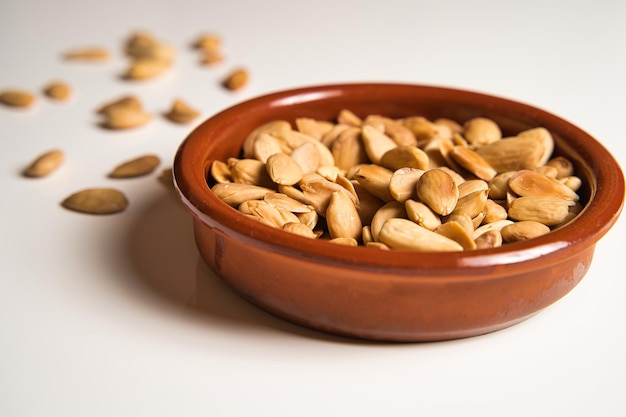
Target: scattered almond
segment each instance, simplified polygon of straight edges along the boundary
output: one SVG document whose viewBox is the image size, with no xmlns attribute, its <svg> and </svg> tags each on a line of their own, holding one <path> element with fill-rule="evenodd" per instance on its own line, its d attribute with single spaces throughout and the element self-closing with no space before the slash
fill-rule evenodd
<svg viewBox="0 0 626 417">
<path fill-rule="evenodd" d="M 142 176 L 149 174 L 155 170 L 160 163 L 160 158 L 155 155 L 145 155 L 125 162 L 117 166 L 110 172 L 109 177 L 114 178 L 128 178 Z"/>
<path fill-rule="evenodd" d="M 107 61 L 110 57 L 109 51 L 107 49 L 99 47 L 87 47 L 85 48 L 81 48 L 75 49 L 68 51 L 63 54 L 64 59 L 70 61 Z"/>
<path fill-rule="evenodd" d="M 44 153 L 36 158 L 24 171 L 24 175 L 28 177 L 37 178 L 47 176 L 58 168 L 62 163 L 64 159 L 64 153 L 60 150 L 55 149 Z"/>
<path fill-rule="evenodd" d="M 229 73 L 222 83 L 225 88 L 232 91 L 236 91 L 241 89 L 248 83 L 249 75 L 247 70 L 242 68 L 238 68 L 240 69 L 236 69 Z"/>
<path fill-rule="evenodd" d="M 114 100 L 106 103 L 96 110 L 96 113 L 106 115 L 110 110 L 118 108 L 122 108 L 136 110 L 142 110 L 142 104 L 138 98 L 132 95 L 128 95 Z"/>
<path fill-rule="evenodd" d="M 128 200 L 122 192 L 116 189 L 110 188 L 91 188 L 79 191 L 69 196 L 61 202 L 61 205 L 67 209 L 88 214 L 111 214 L 123 211 L 128 207 Z"/>
<path fill-rule="evenodd" d="M 132 34 L 126 41 L 124 50 L 130 61 L 128 66 L 123 74 L 124 78 L 132 80 L 144 80 L 153 78 L 162 74 L 172 67 L 174 60 L 174 50 L 170 45 L 158 40 L 148 32 L 137 32 Z"/>
<path fill-rule="evenodd" d="M 123 75 L 124 78 L 135 80 L 143 80 L 153 78 L 165 72 L 171 65 L 169 62 L 156 59 L 143 58 L 134 60 L 130 63 Z"/>
<path fill-rule="evenodd" d="M 210 50 L 215 50 L 221 47 L 221 43 L 222 43 L 221 39 L 218 35 L 212 34 L 204 33 L 200 34 L 192 44 L 193 49 Z"/>
<path fill-rule="evenodd" d="M 129 129 L 139 127 L 146 124 L 152 119 L 152 115 L 141 110 L 137 110 L 130 108 L 115 108 L 108 111 L 102 126 L 108 128 L 108 129 L 119 130 Z"/>
<path fill-rule="evenodd" d="M 190 123 L 197 118 L 200 114 L 198 111 L 190 106 L 185 102 L 177 98 L 172 104 L 171 108 L 165 115 L 166 118 L 175 123 L 184 124 Z"/>
<path fill-rule="evenodd" d="M 44 87 L 43 91 L 45 95 L 54 100 L 65 101 L 70 97 L 71 93 L 71 89 L 67 83 L 60 81 L 56 81 L 50 83 Z"/>
<path fill-rule="evenodd" d="M 0 103 L 12 107 L 27 108 L 33 105 L 36 100 L 35 95 L 27 91 L 15 89 L 8 89 L 0 92 Z"/>
<path fill-rule="evenodd" d="M 135 96 L 125 96 L 105 104 L 95 111 L 105 117 L 102 123 L 103 127 L 116 130 L 134 128 L 144 125 L 152 119 L 152 115 L 144 111 L 141 102 Z"/>
</svg>

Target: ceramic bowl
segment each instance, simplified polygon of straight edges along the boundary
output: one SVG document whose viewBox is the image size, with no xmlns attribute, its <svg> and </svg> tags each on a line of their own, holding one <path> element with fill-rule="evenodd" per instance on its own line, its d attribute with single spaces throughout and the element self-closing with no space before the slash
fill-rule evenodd
<svg viewBox="0 0 626 417">
<path fill-rule="evenodd" d="M 615 159 L 600 143 L 578 127 L 548 112 L 514 101 L 469 91 L 428 86 L 383 83 L 315 86 L 274 93 L 240 103 L 219 113 L 201 124 L 183 141 L 176 155 L 173 168 L 176 187 L 193 220 L 196 243 L 202 257 L 212 270 L 243 297 L 259 307 L 287 320 L 325 332 L 367 339 L 387 341 L 436 341 L 474 336 L 502 329 L 525 320 L 557 301 L 575 287 L 588 271 L 596 243 L 615 223 L 621 211 L 624 198 L 624 177 Z M 292 121 L 299 116 L 332 121 L 341 109 L 349 109 L 360 116 L 375 114 L 392 117 L 420 115 L 428 118 L 447 117 L 461 122 L 478 115 L 497 121 L 506 136 L 541 125 L 554 135 L 555 153 L 571 159 L 583 183 L 580 193 L 585 208 L 574 221 L 544 236 L 494 249 L 447 253 L 421 253 L 343 246 L 290 234 L 249 219 L 221 201 L 210 191 L 207 179 L 211 162 L 238 156 L 247 134 L 263 123 L 278 119 Z"/>
</svg>

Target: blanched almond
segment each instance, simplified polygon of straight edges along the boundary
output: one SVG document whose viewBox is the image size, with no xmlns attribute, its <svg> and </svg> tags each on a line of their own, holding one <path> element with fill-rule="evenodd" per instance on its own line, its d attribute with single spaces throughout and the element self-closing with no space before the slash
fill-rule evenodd
<svg viewBox="0 0 626 417">
<path fill-rule="evenodd" d="M 463 135 L 470 144 L 480 146 L 489 144 L 497 141 L 502 138 L 502 134 L 500 128 L 493 120 L 482 117 L 476 117 L 465 122 L 463 128 Z"/>
<path fill-rule="evenodd" d="M 299 185 L 305 198 L 307 199 L 307 203 L 314 207 L 318 214 L 322 216 L 326 216 L 326 212 L 332 193 L 338 191 L 345 193 L 352 198 L 355 198 L 350 192 L 340 185 L 318 176 L 318 178 L 310 179 L 303 178 Z"/>
<path fill-rule="evenodd" d="M 580 177 L 575 176 L 571 176 L 563 177 L 559 179 L 559 183 L 560 182 L 564 185 L 569 188 L 573 191 L 576 192 L 580 189 L 582 185 L 582 181 Z"/>
<path fill-rule="evenodd" d="M 326 121 L 319 120 L 312 118 L 304 117 L 300 117 L 295 120 L 296 129 L 301 132 L 319 140 L 334 127 L 333 123 Z"/>
<path fill-rule="evenodd" d="M 371 162 L 375 164 L 380 164 L 383 155 L 388 151 L 398 146 L 393 140 L 383 132 L 370 125 L 364 125 L 362 128 L 362 137 L 365 149 L 366 152 Z"/>
<path fill-rule="evenodd" d="M 13 89 L 8 90 L 0 91 L 0 103 L 8 106 L 22 108 L 26 108 L 31 106 L 35 101 L 35 95 L 29 92 L 23 90 Z"/>
<path fill-rule="evenodd" d="M 72 194 L 62 201 L 61 205 L 67 209 L 88 214 L 112 214 L 120 212 L 126 209 L 128 205 L 128 200 L 122 192 L 116 189 L 110 188 L 88 188 Z"/>
<path fill-rule="evenodd" d="M 361 138 L 361 129 L 354 127 L 347 127 L 334 139 L 330 145 L 330 147 L 336 166 L 345 171 L 346 171 L 355 166 L 366 163 L 369 161 L 364 144 Z"/>
<path fill-rule="evenodd" d="M 545 155 L 550 149 L 544 140 L 538 136 L 527 134 L 528 135 L 505 138 L 496 142 L 477 148 L 476 151 L 489 165 L 499 173 L 524 169 L 533 169 L 541 165 Z"/>
<path fill-rule="evenodd" d="M 559 197 L 545 196 L 527 196 L 517 198 L 512 202 L 508 212 L 511 218 L 518 221 L 529 220 L 535 221 L 550 226 L 557 225 L 563 222 L 567 217 L 569 213 L 569 206 L 575 203 L 565 200 Z"/>
<path fill-rule="evenodd" d="M 254 157 L 253 147 L 256 140 L 261 134 L 266 133 L 272 134 L 279 131 L 286 130 L 291 130 L 291 124 L 284 120 L 275 120 L 263 124 L 257 127 L 251 132 L 247 135 L 243 145 L 243 157 L 248 158 Z"/>
<path fill-rule="evenodd" d="M 464 250 L 473 250 L 477 247 L 471 235 L 464 226 L 458 222 L 453 220 L 454 221 L 448 221 L 444 223 L 435 229 L 435 233 L 439 234 L 453 240 L 462 246 Z"/>
<path fill-rule="evenodd" d="M 309 229 L 314 230 L 317 225 L 317 224 L 319 217 L 316 211 L 313 211 L 315 210 L 303 213 L 296 213 L 296 215 L 301 223 L 307 226 Z"/>
<path fill-rule="evenodd" d="M 501 230 L 502 238 L 508 243 L 532 239 L 541 236 L 550 232 L 550 228 L 544 224 L 534 221 L 520 221 L 504 227 Z"/>
<path fill-rule="evenodd" d="M 382 155 L 380 163 L 384 167 L 393 171 L 403 168 L 411 168 L 423 170 L 427 170 L 429 165 L 429 159 L 427 154 L 422 150 L 414 146 L 399 146 L 389 150 Z"/>
<path fill-rule="evenodd" d="M 230 167 L 229 171 L 232 178 L 233 182 L 244 184 L 258 185 L 267 188 L 275 188 L 276 186 L 267 171 L 266 164 L 258 160 L 245 158 L 240 160 L 234 161 Z"/>
<path fill-rule="evenodd" d="M 67 83 L 60 81 L 55 81 L 46 85 L 43 90 L 44 94 L 50 98 L 54 100 L 65 101 L 70 97 L 71 93 L 71 89 Z"/>
<path fill-rule="evenodd" d="M 258 136 L 254 142 L 252 147 L 253 153 L 254 158 L 263 163 L 266 163 L 269 157 L 275 154 L 279 153 L 283 153 L 286 145 L 283 141 L 272 135 L 267 133 L 263 133 Z"/>
<path fill-rule="evenodd" d="M 313 211 L 315 210 L 312 206 L 305 204 L 286 195 L 281 193 L 269 192 L 263 197 L 264 201 L 265 201 L 279 209 L 286 210 L 295 213 L 303 213 Z"/>
<path fill-rule="evenodd" d="M 310 143 L 317 147 L 320 157 L 320 165 L 327 165 L 329 166 L 336 165 L 333 155 L 330 149 L 329 149 L 318 140 L 306 134 L 293 130 L 276 130 L 270 134 L 286 144 L 291 151 L 305 143 Z"/>
<path fill-rule="evenodd" d="M 447 172 L 441 169 L 437 168 L 425 172 L 418 181 L 416 187 L 417 194 L 420 200 L 430 207 L 436 213 L 443 216 L 451 214 L 457 204 L 459 193 L 458 189 L 454 180 Z"/>
<path fill-rule="evenodd" d="M 179 99 L 175 99 L 169 111 L 165 115 L 166 118 L 175 123 L 184 124 L 190 123 L 197 118 L 200 114 L 197 110 L 188 105 L 187 103 Z"/>
<path fill-rule="evenodd" d="M 517 171 L 508 171 L 499 174 L 494 177 L 489 183 L 489 198 L 496 200 L 502 200 L 506 198 L 510 190 L 509 187 L 509 181 L 512 176 L 516 174 Z"/>
<path fill-rule="evenodd" d="M 234 91 L 240 90 L 247 84 L 249 79 L 249 75 L 247 70 L 243 68 L 238 68 L 229 73 L 227 77 L 223 80 L 223 86 L 229 90 Z"/>
<path fill-rule="evenodd" d="M 318 236 L 306 225 L 302 223 L 298 222 L 296 223 L 292 222 L 288 222 L 283 225 L 283 230 L 288 232 L 294 234 L 305 237 L 314 239 Z"/>
<path fill-rule="evenodd" d="M 572 162 L 568 159 L 562 156 L 558 156 L 549 160 L 545 165 L 553 167 L 557 170 L 556 178 L 561 178 L 570 176 L 574 175 L 574 166 Z"/>
<path fill-rule="evenodd" d="M 489 185 L 486 181 L 478 179 L 474 179 L 472 180 L 468 180 L 458 185 L 459 193 L 459 198 L 474 192 L 477 191 L 489 191 Z"/>
<path fill-rule="evenodd" d="M 440 127 L 431 121 L 421 116 L 412 116 L 403 119 L 402 122 L 413 134 L 417 140 L 418 146 L 422 146 L 440 136 Z"/>
<path fill-rule="evenodd" d="M 269 175 L 273 182 L 284 185 L 293 185 L 299 182 L 302 178 L 303 174 L 300 167 L 289 155 L 282 153 L 277 153 L 268 157 L 266 164 Z"/>
<path fill-rule="evenodd" d="M 132 61 L 124 72 L 123 77 L 132 80 L 143 80 L 153 78 L 162 74 L 171 67 L 171 63 L 167 61 L 151 58 L 140 58 Z"/>
<path fill-rule="evenodd" d="M 576 201 L 580 198 L 573 190 L 555 179 L 551 178 L 534 171 L 526 170 L 522 170 L 511 176 L 509 183 L 509 188 L 519 196 L 550 196 L 562 198 L 566 200 Z"/>
<path fill-rule="evenodd" d="M 362 187 L 375 196 L 386 202 L 394 201 L 394 199 L 389 190 L 389 185 L 393 172 L 385 168 L 378 165 L 366 164 L 359 167 L 354 174 L 354 177 Z"/>
<path fill-rule="evenodd" d="M 329 243 L 341 245 L 346 246 L 354 247 L 358 246 L 358 243 L 356 239 L 352 238 L 339 237 L 337 238 L 333 238 L 328 241 Z"/>
<path fill-rule="evenodd" d="M 362 119 L 355 114 L 351 111 L 347 109 L 343 109 L 339 112 L 337 120 L 339 124 L 341 124 L 358 127 L 362 125 Z"/>
<path fill-rule="evenodd" d="M 378 210 L 373 217 L 370 226 L 371 233 L 374 240 L 378 240 L 378 236 L 384 224 L 388 219 L 395 218 L 407 218 L 406 210 L 403 204 L 396 201 L 391 202 L 387 203 Z"/>
<path fill-rule="evenodd" d="M 293 160 L 299 165 L 303 173 L 308 173 L 315 172 L 320 165 L 321 158 L 317 146 L 310 142 L 306 142 L 295 148 L 290 155 Z"/>
<path fill-rule="evenodd" d="M 331 194 L 329 203 L 326 212 L 326 220 L 329 233 L 332 238 L 351 238 L 356 239 L 360 238 L 362 230 L 362 224 L 356 208 L 352 200 L 343 192 L 336 191 Z"/>
<path fill-rule="evenodd" d="M 214 194 L 224 202 L 230 206 L 237 207 L 242 203 L 249 200 L 258 200 L 263 198 L 266 193 L 275 191 L 274 190 L 254 185 L 234 183 L 218 183 L 211 188 Z"/>
<path fill-rule="evenodd" d="M 544 165 L 548 162 L 552 155 L 554 150 L 554 141 L 550 132 L 546 128 L 538 127 L 519 132 L 517 136 L 519 138 L 532 140 L 542 150 L 542 154 L 536 164 L 537 167 Z"/>
<path fill-rule="evenodd" d="M 160 163 L 160 158 L 156 155 L 144 155 L 130 160 L 118 165 L 110 172 L 109 177 L 114 178 L 128 178 L 146 175 L 154 171 Z"/>
<path fill-rule="evenodd" d="M 130 108 L 115 107 L 108 110 L 105 119 L 102 124 L 103 127 L 115 130 L 122 130 L 136 128 L 144 125 L 152 119 L 152 115 L 141 110 L 137 110 Z"/>
<path fill-rule="evenodd" d="M 411 168 L 402 168 L 393 172 L 389 184 L 389 191 L 393 198 L 399 202 L 403 202 L 409 199 L 415 199 L 417 196 L 416 186 L 418 181 L 425 172 L 424 170 Z"/>
<path fill-rule="evenodd" d="M 56 149 L 44 153 L 31 162 L 31 164 L 25 169 L 24 174 L 25 176 L 35 178 L 43 177 L 48 175 L 58 168 L 62 163 L 64 159 L 64 153 L 60 150 Z"/>
<path fill-rule="evenodd" d="M 500 220 L 485 224 L 475 229 L 473 236 L 474 240 L 478 239 L 481 235 L 487 232 L 492 231 L 496 231 L 500 232 L 502 228 L 513 223 L 513 221 L 508 219 L 503 219 L 505 220 Z"/>
<path fill-rule="evenodd" d="M 451 157 L 461 166 L 482 180 L 489 181 L 495 177 L 497 173 L 489 163 L 477 153 L 468 147 L 460 146 L 454 146 L 450 153 Z"/>
<path fill-rule="evenodd" d="M 211 33 L 201 33 L 192 43 L 192 48 L 196 49 L 209 50 L 214 50 L 218 49 L 221 45 L 222 41 L 219 35 Z"/>
<path fill-rule="evenodd" d="M 382 131 L 388 136 L 399 146 L 417 146 L 417 140 L 413 132 L 400 122 L 387 117 L 383 117 L 378 115 L 370 115 L 364 120 L 364 125 L 382 126 Z"/>
<path fill-rule="evenodd" d="M 455 241 L 444 236 L 424 228 L 407 219 L 393 218 L 386 221 L 383 225 L 378 236 L 378 240 L 393 249 L 402 249 L 423 252 L 451 252 L 462 251 L 463 247 Z"/>
<path fill-rule="evenodd" d="M 426 205 L 426 204 L 410 199 L 405 201 L 405 208 L 408 218 L 419 225 L 430 230 L 435 230 L 441 223 L 441 218 Z"/>
<path fill-rule="evenodd" d="M 452 213 L 455 214 L 466 214 L 473 218 L 483 211 L 487 201 L 488 202 L 487 191 L 483 190 L 479 190 L 471 193 L 462 197 L 458 199 L 457 203 Z"/>
<path fill-rule="evenodd" d="M 221 183 L 226 183 L 233 182 L 234 180 L 231 173 L 230 169 L 226 163 L 222 161 L 218 160 L 214 160 L 211 164 L 210 170 L 211 176 L 216 182 Z"/>
<path fill-rule="evenodd" d="M 107 49 L 99 47 L 85 47 L 71 50 L 64 53 L 63 56 L 65 60 L 74 61 L 105 61 L 109 59 L 110 55 Z"/>
<path fill-rule="evenodd" d="M 139 111 L 143 109 L 141 101 L 135 96 L 131 95 L 126 95 L 108 102 L 104 104 L 96 110 L 96 113 L 103 115 L 106 115 L 110 112 L 115 109 L 126 109 Z"/>
<path fill-rule="evenodd" d="M 292 213 L 288 211 L 279 209 L 263 200 L 259 200 L 254 202 L 256 204 L 249 206 L 253 216 L 262 223 L 281 230 L 286 223 L 298 223 L 299 221 L 297 217 Z"/>
<path fill-rule="evenodd" d="M 477 238 L 475 239 L 476 249 L 489 249 L 496 248 L 502 246 L 503 240 L 502 236 L 500 231 L 495 230 L 491 230 L 482 234 Z"/>
<path fill-rule="evenodd" d="M 496 221 L 501 220 L 507 219 L 508 215 L 507 210 L 502 206 L 491 199 L 487 199 L 484 209 L 485 216 L 484 217 L 484 223 L 492 223 Z"/>
</svg>

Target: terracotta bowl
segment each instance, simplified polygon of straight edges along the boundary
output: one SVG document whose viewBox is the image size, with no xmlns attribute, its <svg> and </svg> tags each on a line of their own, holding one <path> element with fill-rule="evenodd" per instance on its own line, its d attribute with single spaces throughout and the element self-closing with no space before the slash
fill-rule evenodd
<svg viewBox="0 0 626 417">
<path fill-rule="evenodd" d="M 615 223 L 621 211 L 624 198 L 624 177 L 616 161 L 599 142 L 577 127 L 558 117 L 536 108 L 509 100 L 472 92 L 427 86 L 388 84 L 349 84 L 310 87 L 275 93 L 244 102 L 221 112 L 198 126 L 179 147 L 173 167 L 176 186 L 183 202 L 193 217 L 195 237 L 200 254 L 212 270 L 248 301 L 280 317 L 321 331 L 360 338 L 387 341 L 434 341 L 474 336 L 502 329 L 525 320 L 560 299 L 579 283 L 589 268 L 596 243 Z M 265 122 L 278 119 L 292 121 L 299 116 L 333 120 L 344 107 L 361 116 L 376 114 L 392 117 L 419 115 L 429 118 L 446 117 L 462 122 L 477 115 L 494 119 L 507 135 L 541 125 L 552 132 L 556 144 L 555 153 L 571 159 L 584 184 L 580 192 L 585 209 L 573 222 L 542 237 L 493 249 L 451 253 L 421 253 L 342 246 L 292 235 L 246 218 L 213 195 L 207 183 L 210 162 L 238 156 L 247 133 Z"/>
</svg>

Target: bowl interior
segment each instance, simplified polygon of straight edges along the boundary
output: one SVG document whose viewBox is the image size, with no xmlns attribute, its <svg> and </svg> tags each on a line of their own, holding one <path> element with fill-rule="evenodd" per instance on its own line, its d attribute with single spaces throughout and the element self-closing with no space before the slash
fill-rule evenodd
<svg viewBox="0 0 626 417">
<path fill-rule="evenodd" d="M 607 150 L 587 133 L 559 117 L 532 106 L 506 99 L 473 92 L 439 87 L 397 84 L 343 84 L 303 88 L 271 94 L 244 102 L 219 113 L 196 128 L 179 148 L 174 165 L 175 181 L 185 204 L 200 221 L 265 249 L 286 251 L 298 256 L 305 254 L 321 262 L 342 262 L 358 268 L 391 267 L 413 270 L 423 268 L 445 271 L 453 268 L 492 264 L 518 263 L 555 254 L 558 250 L 575 245 L 593 244 L 613 225 L 621 211 L 624 198 L 624 178 L 618 164 Z M 461 123 L 471 118 L 480 116 L 494 119 L 506 137 L 534 127 L 546 127 L 555 139 L 555 155 L 563 155 L 572 161 L 583 184 L 579 193 L 585 208 L 573 222 L 541 237 L 493 249 L 441 254 L 398 251 L 387 252 L 374 249 L 346 247 L 293 235 L 245 218 L 214 196 L 209 188 L 209 169 L 213 160 L 223 160 L 239 156 L 245 137 L 259 125 L 274 120 L 286 120 L 292 123 L 300 116 L 324 120 L 334 120 L 341 109 L 348 109 L 362 117 L 373 114 L 396 118 L 411 116 L 423 116 L 430 119 L 445 117 Z"/>
</svg>

